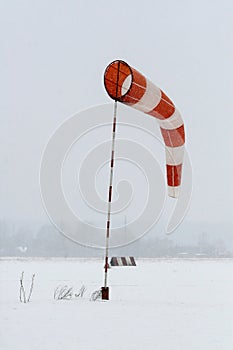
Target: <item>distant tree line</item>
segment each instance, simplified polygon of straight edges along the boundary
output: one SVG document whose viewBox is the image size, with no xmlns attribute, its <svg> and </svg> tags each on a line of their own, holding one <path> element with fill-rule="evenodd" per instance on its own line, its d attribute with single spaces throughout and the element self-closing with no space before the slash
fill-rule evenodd
<svg viewBox="0 0 233 350">
<path fill-rule="evenodd" d="M 94 249 L 82 246 L 72 241 L 61 234 L 51 225 L 43 225 L 36 233 L 32 228 L 22 227 L 16 230 L 13 225 L 0 222 L 0 256 L 3 257 L 65 257 L 102 257 L 104 253 L 102 249 Z M 220 237 L 214 244 L 208 241 L 208 237 L 203 232 L 200 236 L 196 245 L 182 245 L 174 243 L 170 238 L 166 237 L 158 238 L 160 237 L 147 238 L 147 236 L 129 245 L 110 250 L 110 254 L 116 256 L 131 255 L 137 257 L 152 257 L 156 258 L 173 257 L 233 257 L 233 253 L 229 251 Z"/>
</svg>

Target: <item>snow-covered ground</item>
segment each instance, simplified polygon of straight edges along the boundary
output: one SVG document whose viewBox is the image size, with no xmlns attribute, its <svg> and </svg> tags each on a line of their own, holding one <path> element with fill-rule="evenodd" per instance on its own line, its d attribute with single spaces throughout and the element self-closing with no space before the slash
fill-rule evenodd
<svg viewBox="0 0 233 350">
<path fill-rule="evenodd" d="M 124 350 L 233 350 L 233 260 L 137 260 L 138 267 L 112 267 L 109 272 L 110 301 L 89 301 L 90 294 L 103 285 L 103 261 L 95 259 L 27 259 L 23 260 L 1 259 L 0 267 L 0 349 L 9 350 Z M 87 289 L 83 298 L 74 298 L 70 300 L 54 300 L 53 296 L 56 286 L 68 284 L 76 292 L 84 284 Z M 36 273 L 31 302 L 24 304 L 19 302 L 19 279 L 23 270 L 27 292 L 32 274 Z"/>
</svg>

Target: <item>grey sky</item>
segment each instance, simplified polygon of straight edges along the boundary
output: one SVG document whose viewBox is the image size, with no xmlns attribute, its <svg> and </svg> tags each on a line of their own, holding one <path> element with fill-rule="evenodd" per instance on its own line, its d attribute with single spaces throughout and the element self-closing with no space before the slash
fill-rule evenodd
<svg viewBox="0 0 233 350">
<path fill-rule="evenodd" d="M 30 0 L 0 2 L 0 24 L 1 70 L 0 89 L 1 93 L 0 106 L 1 120 L 0 137 L 1 141 L 0 156 L 1 175 L 0 188 L 0 220 L 8 219 L 17 220 L 48 220 L 42 206 L 38 182 L 40 160 L 44 148 L 51 134 L 69 115 L 93 105 L 107 103 L 109 99 L 103 87 L 103 71 L 112 60 L 121 58 L 146 75 L 158 86 L 162 88 L 175 103 L 181 112 L 185 122 L 187 137 L 187 146 L 193 166 L 193 198 L 186 220 L 198 222 L 232 223 L 233 193 L 232 175 L 233 143 L 233 122 L 232 113 L 233 71 L 232 67 L 233 57 L 232 42 L 233 4 L 231 0 L 213 1 L 208 0 L 183 1 L 85 1 L 28 1 Z"/>
</svg>

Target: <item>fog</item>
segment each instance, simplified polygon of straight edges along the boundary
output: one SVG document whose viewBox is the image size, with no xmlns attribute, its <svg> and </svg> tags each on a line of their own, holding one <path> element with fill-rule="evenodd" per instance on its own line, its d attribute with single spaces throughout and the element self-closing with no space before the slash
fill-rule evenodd
<svg viewBox="0 0 233 350">
<path fill-rule="evenodd" d="M 158 223 L 137 244 L 145 247 L 149 246 L 148 240 L 170 239 L 172 244 L 186 247 L 187 243 L 195 248 L 203 235 L 217 248 L 223 245 L 226 252 L 232 241 L 232 226 L 233 191 L 232 176 L 233 143 L 232 94 L 233 90 L 232 47 L 232 4 L 231 0 L 215 1 L 144 1 L 74 1 L 46 1 L 34 2 L 23 0 L 19 2 L 2 2 L 0 6 L 0 36 L 1 58 L 0 100 L 1 120 L 0 137 L 1 141 L 0 154 L 1 179 L 0 184 L 0 218 L 2 243 L 9 246 L 9 254 L 18 254 L 5 238 L 12 237 L 14 247 L 28 245 L 21 238 L 25 235 L 34 240 L 46 226 L 49 232 L 54 229 L 59 243 L 64 238 L 52 226 L 42 203 L 39 182 L 39 172 L 42 155 L 50 137 L 62 122 L 79 111 L 93 106 L 110 102 L 103 85 L 103 71 L 113 59 L 122 59 L 141 71 L 166 92 L 176 104 L 184 119 L 187 137 L 187 147 L 193 168 L 193 191 L 189 211 L 178 229 L 168 238 L 164 231 L 164 223 Z M 79 250 L 81 256 L 85 249 L 70 241 L 67 254 Z M 47 255 L 60 255 L 53 249 L 49 250 L 49 244 L 45 237 L 43 248 Z M 112 135 L 110 126 L 106 141 Z M 81 148 L 88 154 L 87 145 Z"/>
</svg>

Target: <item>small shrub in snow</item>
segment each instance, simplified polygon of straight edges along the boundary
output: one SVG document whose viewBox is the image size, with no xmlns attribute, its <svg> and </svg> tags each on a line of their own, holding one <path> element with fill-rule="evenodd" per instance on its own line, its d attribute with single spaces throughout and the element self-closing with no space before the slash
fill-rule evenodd
<svg viewBox="0 0 233 350">
<path fill-rule="evenodd" d="M 75 294 L 75 297 L 81 297 L 82 298 L 86 290 L 86 288 L 83 284 L 79 291 Z"/>
<path fill-rule="evenodd" d="M 59 286 L 55 289 L 54 294 L 54 299 L 57 300 L 70 300 L 72 298 L 73 294 L 73 287 L 70 287 L 66 285 L 62 286 Z"/>
<path fill-rule="evenodd" d="M 28 297 L 26 297 L 26 293 L 24 285 L 24 270 L 21 274 L 20 281 L 20 294 L 19 299 L 20 297 L 20 302 L 24 303 L 28 303 L 30 301 L 34 285 L 34 282 L 35 274 L 32 275 L 30 286 L 29 290 Z"/>
<path fill-rule="evenodd" d="M 101 290 L 97 290 L 95 291 L 91 294 L 90 301 L 95 301 L 99 299 L 101 299 L 101 294 L 102 296 Z"/>
</svg>

